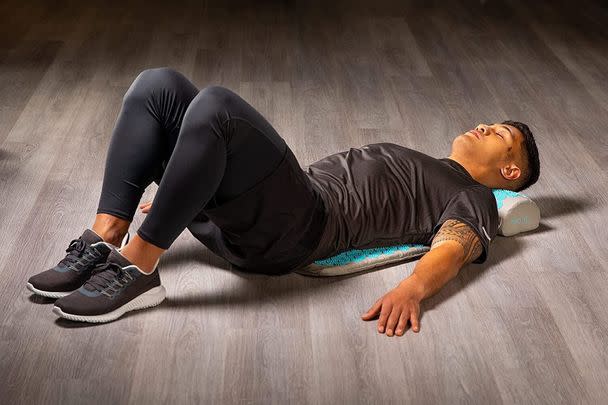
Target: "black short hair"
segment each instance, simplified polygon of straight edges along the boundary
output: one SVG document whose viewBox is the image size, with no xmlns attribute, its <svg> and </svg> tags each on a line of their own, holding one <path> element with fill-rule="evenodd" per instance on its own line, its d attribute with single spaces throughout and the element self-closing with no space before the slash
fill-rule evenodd
<svg viewBox="0 0 608 405">
<path fill-rule="evenodd" d="M 538 151 L 533 134 L 527 125 L 517 121 L 507 120 L 500 123 L 503 124 L 510 125 L 517 128 L 522 133 L 524 137 L 522 144 L 522 148 L 523 160 L 527 163 L 527 167 L 522 170 L 522 177 L 524 179 L 519 182 L 519 186 L 514 191 L 519 192 L 529 187 L 538 181 L 540 170 L 540 164 Z"/>
</svg>

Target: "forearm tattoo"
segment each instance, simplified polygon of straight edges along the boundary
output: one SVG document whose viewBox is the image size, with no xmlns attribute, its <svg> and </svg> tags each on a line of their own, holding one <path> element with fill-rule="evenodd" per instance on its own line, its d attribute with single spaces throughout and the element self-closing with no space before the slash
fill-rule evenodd
<svg viewBox="0 0 608 405">
<path fill-rule="evenodd" d="M 459 243 L 464 248 L 464 263 L 466 264 L 471 262 L 479 257 L 483 251 L 483 247 L 475 231 L 467 224 L 454 219 L 450 219 L 445 221 L 433 239 L 431 246 L 431 250 L 446 240 L 453 240 Z"/>
</svg>

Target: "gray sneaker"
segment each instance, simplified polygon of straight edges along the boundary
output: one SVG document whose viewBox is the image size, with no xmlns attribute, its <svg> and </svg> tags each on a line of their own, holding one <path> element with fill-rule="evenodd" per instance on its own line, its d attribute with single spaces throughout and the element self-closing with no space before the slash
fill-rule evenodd
<svg viewBox="0 0 608 405">
<path fill-rule="evenodd" d="M 92 230 L 86 229 L 81 236 L 77 239 L 72 240 L 66 250 L 67 254 L 56 266 L 30 277 L 27 283 L 27 288 L 35 294 L 51 298 L 59 298 L 67 295 L 78 289 L 91 275 L 91 271 L 97 264 L 104 263 L 113 246 L 105 241 Z M 127 233 L 123 239 L 122 247 L 128 242 L 129 234 Z"/>
<path fill-rule="evenodd" d="M 93 271 L 92 276 L 76 291 L 57 300 L 53 308 L 53 312 L 61 317 L 75 321 L 99 323 L 113 321 L 129 311 L 151 307 L 160 304 L 166 296 L 165 288 L 161 284 L 157 262 L 153 272 L 149 274 L 143 273 L 139 267 L 133 264 L 116 249 L 112 249 L 107 258 L 107 262 L 97 266 Z"/>
</svg>

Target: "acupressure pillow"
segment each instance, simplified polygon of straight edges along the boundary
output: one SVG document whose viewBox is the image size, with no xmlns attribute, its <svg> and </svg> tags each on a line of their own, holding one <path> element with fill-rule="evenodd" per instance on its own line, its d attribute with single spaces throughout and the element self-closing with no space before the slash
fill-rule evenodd
<svg viewBox="0 0 608 405">
<path fill-rule="evenodd" d="M 520 193 L 502 189 L 493 189 L 493 193 L 496 199 L 500 222 L 498 233 L 503 236 L 511 236 L 523 232 L 535 229 L 539 226 L 540 220 L 540 211 L 536 203 L 528 197 Z"/>
<path fill-rule="evenodd" d="M 393 246 L 365 249 L 353 249 L 342 252 L 334 256 L 318 260 L 295 272 L 299 274 L 311 276 L 336 276 L 355 273 L 388 264 L 422 256 L 430 250 L 430 246 L 415 244 L 403 244 Z M 540 221 L 540 211 L 537 205 L 526 195 L 508 190 L 500 189 L 493 189 L 493 193 L 496 200 L 499 217 L 498 235 L 509 236 L 538 228 Z"/>
</svg>

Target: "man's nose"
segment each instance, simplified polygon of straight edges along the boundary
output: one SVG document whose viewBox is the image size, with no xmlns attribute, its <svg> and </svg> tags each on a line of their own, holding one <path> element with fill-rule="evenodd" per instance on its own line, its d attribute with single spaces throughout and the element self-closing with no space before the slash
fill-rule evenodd
<svg viewBox="0 0 608 405">
<path fill-rule="evenodd" d="M 476 128 L 476 129 L 482 133 L 482 135 L 486 135 L 487 131 L 488 133 L 488 128 L 484 126 L 481 125 Z"/>
</svg>

